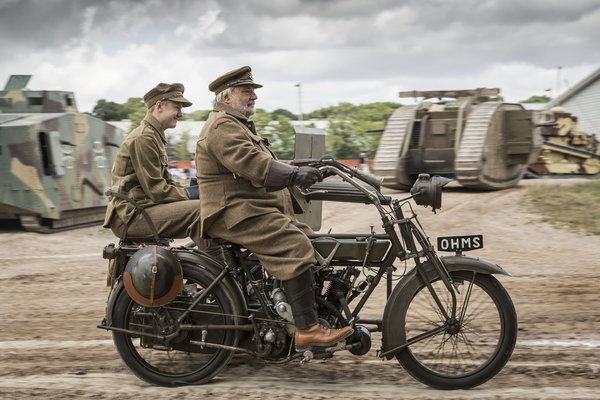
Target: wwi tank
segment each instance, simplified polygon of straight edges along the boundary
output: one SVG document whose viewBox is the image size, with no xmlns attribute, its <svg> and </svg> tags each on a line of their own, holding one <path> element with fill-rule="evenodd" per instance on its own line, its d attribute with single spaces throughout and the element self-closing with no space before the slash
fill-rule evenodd
<svg viewBox="0 0 600 400">
<path fill-rule="evenodd" d="M 499 95 L 500 90 L 496 88 L 480 88 L 472 90 L 415 91 L 400 92 L 400 97 L 424 98 L 419 104 L 403 106 L 394 112 L 387 122 L 374 161 L 374 173 L 383 178 L 383 185 L 397 189 L 409 189 L 420 173 L 436 174 L 456 179 L 461 185 L 469 188 L 487 190 L 498 190 L 515 186 L 526 172 L 528 164 L 536 160 L 540 149 L 541 141 L 533 111 L 524 109 L 520 104 L 505 103 Z"/>
<path fill-rule="evenodd" d="M 536 175 L 596 175 L 600 173 L 600 146 L 595 134 L 587 134 L 578 130 L 577 118 L 560 107 L 555 107 L 549 110 L 542 112 L 539 124 L 543 141 L 541 152 L 537 160 L 529 166 L 529 171 Z"/>
<path fill-rule="evenodd" d="M 123 131 L 94 117 L 78 112 L 73 93 L 65 91 L 31 90 L 25 88 L 31 75 L 12 75 L 0 95 L 0 168 L 2 172 L 0 179 L 0 223 L 5 223 L 9 220 L 19 220 L 23 227 L 28 230 L 44 232 L 78 226 L 103 220 L 107 202 L 104 193 L 105 188 L 110 186 L 110 172 L 117 151 L 125 136 Z"/>
</svg>

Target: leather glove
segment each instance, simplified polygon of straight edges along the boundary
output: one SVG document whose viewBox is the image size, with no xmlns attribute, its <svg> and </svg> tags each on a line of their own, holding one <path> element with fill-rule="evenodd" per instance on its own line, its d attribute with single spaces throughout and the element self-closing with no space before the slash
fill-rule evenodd
<svg viewBox="0 0 600 400">
<path fill-rule="evenodd" d="M 322 181 L 323 177 L 321 173 L 317 168 L 305 166 L 300 166 L 294 175 L 292 181 L 293 184 L 301 187 L 306 188 L 314 184 L 319 181 Z"/>
<path fill-rule="evenodd" d="M 199 189 L 198 185 L 193 186 L 185 187 L 185 189 L 188 195 L 189 199 L 199 199 Z"/>
</svg>

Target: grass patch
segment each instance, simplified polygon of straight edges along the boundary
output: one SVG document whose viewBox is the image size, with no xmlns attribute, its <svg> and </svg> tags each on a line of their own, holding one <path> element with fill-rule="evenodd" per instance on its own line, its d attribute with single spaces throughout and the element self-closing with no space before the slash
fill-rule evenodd
<svg viewBox="0 0 600 400">
<path fill-rule="evenodd" d="M 529 188 L 524 195 L 529 202 L 531 211 L 542 216 L 543 222 L 548 222 L 557 227 L 567 227 L 574 231 L 592 235 L 600 235 L 600 180 L 592 180 L 587 182 L 575 184 L 571 186 L 554 186 L 542 184 Z"/>
</svg>

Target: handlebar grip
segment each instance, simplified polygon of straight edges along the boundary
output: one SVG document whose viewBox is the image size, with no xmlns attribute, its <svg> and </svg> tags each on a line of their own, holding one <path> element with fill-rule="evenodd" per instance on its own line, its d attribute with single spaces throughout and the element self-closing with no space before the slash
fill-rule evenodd
<svg viewBox="0 0 600 400">
<path fill-rule="evenodd" d="M 355 168 L 351 168 L 351 169 L 356 176 L 360 179 L 364 181 L 378 190 L 380 189 L 383 178 L 369 173 L 364 172 Z"/>
<path fill-rule="evenodd" d="M 335 167 L 339 169 L 350 173 L 380 191 L 381 184 L 384 178 L 368 173 L 364 172 L 356 168 L 351 168 L 347 166 L 336 161 L 333 156 L 329 155 L 323 155 L 318 161 L 324 165 L 330 165 Z"/>
</svg>

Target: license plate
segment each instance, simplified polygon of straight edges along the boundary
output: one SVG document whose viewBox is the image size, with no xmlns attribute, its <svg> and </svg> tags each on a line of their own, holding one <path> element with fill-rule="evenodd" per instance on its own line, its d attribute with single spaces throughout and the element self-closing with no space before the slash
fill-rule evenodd
<svg viewBox="0 0 600 400">
<path fill-rule="evenodd" d="M 437 247 L 439 251 L 457 252 L 458 251 L 468 251 L 475 250 L 483 248 L 483 235 L 470 235 L 466 236 L 457 236 L 437 237 Z"/>
</svg>

